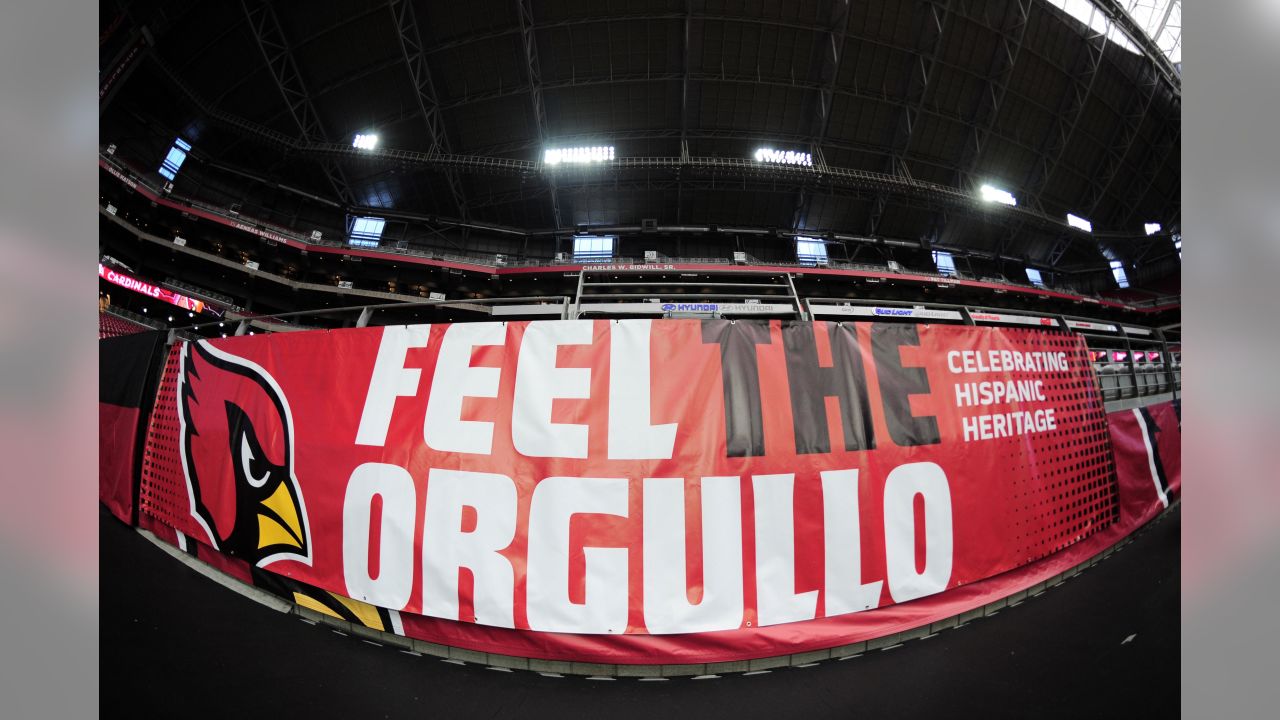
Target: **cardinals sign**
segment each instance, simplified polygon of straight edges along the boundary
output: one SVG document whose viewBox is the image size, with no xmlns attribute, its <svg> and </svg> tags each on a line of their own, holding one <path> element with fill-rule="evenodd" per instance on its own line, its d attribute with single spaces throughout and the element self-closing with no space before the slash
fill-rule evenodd
<svg viewBox="0 0 1280 720">
<path fill-rule="evenodd" d="M 1002 573 L 1050 555 L 1110 525 L 1116 518 L 1116 485 L 1105 415 L 1082 338 L 1059 330 L 874 323 L 700 320 L 584 320 L 401 326 L 244 337 L 180 344 L 170 357 L 150 430 L 142 491 L 144 512 L 192 538 L 278 575 L 386 609 L 410 623 L 447 621 L 524 631 L 606 636 L 770 632 L 773 626 L 816 622 L 922 598 Z"/>
</svg>

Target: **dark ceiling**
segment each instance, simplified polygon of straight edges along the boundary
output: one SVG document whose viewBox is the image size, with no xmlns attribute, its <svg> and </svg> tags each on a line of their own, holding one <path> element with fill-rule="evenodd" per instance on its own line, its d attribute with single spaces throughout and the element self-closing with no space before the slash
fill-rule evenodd
<svg viewBox="0 0 1280 720">
<path fill-rule="evenodd" d="M 1042 0 L 895 1 L 731 0 L 471 0 L 459 2 L 320 0 L 292 3 L 139 0 L 102 4 L 102 69 L 105 74 L 142 37 L 150 38 L 132 71 L 103 102 L 102 143 L 118 142 L 123 156 L 149 168 L 156 166 L 176 133 L 192 140 L 199 167 L 181 174 L 266 190 L 283 184 L 317 197 L 316 208 L 338 213 L 377 208 L 541 231 L 657 220 L 664 225 L 731 225 L 896 238 L 1016 256 L 1045 266 L 1098 264 L 1100 242 L 1123 257 L 1144 248 L 1144 221 L 1177 230 L 1180 216 L 1180 91 L 1177 75 L 1104 39 Z M 613 144 L 620 163 L 546 173 L 539 164 L 544 146 Z M 798 171 L 753 167 L 749 157 L 761 145 L 813 152 L 817 168 Z M 984 181 L 1008 189 L 1020 200 L 1016 210 L 973 201 Z M 350 147 L 355 133 L 377 132 L 377 153 L 358 153 Z M 1065 228 L 1067 211 L 1093 220 L 1094 236 Z"/>
</svg>

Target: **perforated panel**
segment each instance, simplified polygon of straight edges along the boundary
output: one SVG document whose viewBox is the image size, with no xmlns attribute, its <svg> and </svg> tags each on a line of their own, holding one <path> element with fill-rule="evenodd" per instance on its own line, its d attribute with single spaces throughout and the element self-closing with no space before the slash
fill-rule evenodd
<svg viewBox="0 0 1280 720">
<path fill-rule="evenodd" d="M 170 348 L 157 394 L 157 399 L 149 423 L 141 473 L 140 504 L 141 511 L 188 535 L 205 540 L 207 535 L 191 517 L 189 495 L 185 486 L 178 441 L 180 430 L 176 399 L 179 354 L 183 344 L 178 342 Z"/>
<path fill-rule="evenodd" d="M 1013 489 L 1016 511 L 1015 536 L 1027 561 L 1045 557 L 1110 525 L 1117 519 L 1117 486 L 1105 411 L 1085 344 L 1079 337 L 1070 334 L 1021 329 L 1015 333 L 1039 340 L 1047 350 L 1066 352 L 1071 369 L 1069 382 L 1047 387 L 1048 402 L 1057 409 L 1058 432 L 1023 437 L 1030 447 L 1030 453 L 1013 448 L 1008 453 L 1013 477 L 1019 478 Z"/>
</svg>

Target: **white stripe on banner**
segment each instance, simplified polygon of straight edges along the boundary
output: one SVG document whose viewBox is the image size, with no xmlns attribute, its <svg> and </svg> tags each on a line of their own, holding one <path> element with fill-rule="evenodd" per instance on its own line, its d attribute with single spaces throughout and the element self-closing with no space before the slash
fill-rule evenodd
<svg viewBox="0 0 1280 720">
<path fill-rule="evenodd" d="M 402 621 L 399 612 L 395 610 L 387 610 L 390 617 L 392 628 L 395 634 L 402 636 L 404 635 L 404 631 Z"/>
<path fill-rule="evenodd" d="M 1155 462 L 1155 450 L 1151 444 L 1147 425 L 1143 417 L 1140 409 L 1136 408 L 1132 411 L 1138 423 L 1143 441 L 1146 450 L 1150 473 L 1156 492 L 1163 506 L 1167 508 L 1169 504 L 1166 495 L 1161 487 Z"/>
<path fill-rule="evenodd" d="M 188 552 L 187 541 L 186 536 L 180 531 L 175 530 L 177 538 L 177 542 L 180 549 L 184 552 Z"/>
</svg>

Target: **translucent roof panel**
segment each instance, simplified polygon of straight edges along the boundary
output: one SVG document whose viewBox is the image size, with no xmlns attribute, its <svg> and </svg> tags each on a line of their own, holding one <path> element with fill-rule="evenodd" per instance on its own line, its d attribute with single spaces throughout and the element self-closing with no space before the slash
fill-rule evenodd
<svg viewBox="0 0 1280 720">
<path fill-rule="evenodd" d="M 1181 63 L 1182 46 L 1181 27 L 1181 0 L 1120 0 L 1119 4 L 1125 9 L 1132 18 L 1156 44 L 1171 62 L 1176 65 Z"/>
<path fill-rule="evenodd" d="M 1117 0 L 1119 4 L 1156 44 L 1174 65 L 1181 64 L 1182 41 L 1181 36 L 1181 0 Z M 1060 9 L 1098 33 L 1105 33 L 1109 41 L 1135 54 L 1140 52 L 1139 48 L 1125 36 L 1121 30 L 1110 22 L 1105 14 L 1089 0 L 1045 0 L 1050 4 Z"/>
</svg>

